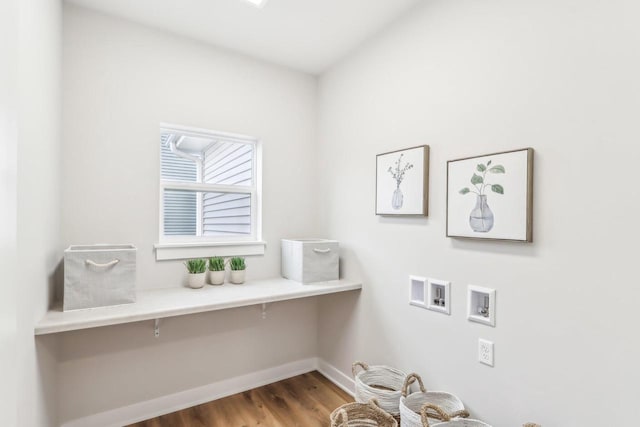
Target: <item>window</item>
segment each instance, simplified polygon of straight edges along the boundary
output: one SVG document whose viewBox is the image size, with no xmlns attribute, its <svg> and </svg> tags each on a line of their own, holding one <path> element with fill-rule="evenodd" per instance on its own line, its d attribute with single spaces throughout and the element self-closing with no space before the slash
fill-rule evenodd
<svg viewBox="0 0 640 427">
<path fill-rule="evenodd" d="M 260 208 L 261 148 L 258 140 L 251 137 L 172 125 L 161 125 L 160 138 L 160 243 L 156 245 L 157 259 L 176 259 L 216 255 L 250 255 L 264 253 L 264 244 L 261 240 Z"/>
</svg>

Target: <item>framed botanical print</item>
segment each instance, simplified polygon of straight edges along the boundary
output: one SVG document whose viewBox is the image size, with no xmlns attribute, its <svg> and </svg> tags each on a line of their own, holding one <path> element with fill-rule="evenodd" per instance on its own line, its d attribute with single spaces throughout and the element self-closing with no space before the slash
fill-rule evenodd
<svg viewBox="0 0 640 427">
<path fill-rule="evenodd" d="M 414 147 L 376 155 L 376 215 L 397 215 L 428 216 L 429 145 Z"/>
<path fill-rule="evenodd" d="M 447 165 L 447 236 L 469 238 L 532 242 L 533 169 L 533 148 L 526 148 L 518 150 L 490 154 L 449 161 Z"/>
</svg>

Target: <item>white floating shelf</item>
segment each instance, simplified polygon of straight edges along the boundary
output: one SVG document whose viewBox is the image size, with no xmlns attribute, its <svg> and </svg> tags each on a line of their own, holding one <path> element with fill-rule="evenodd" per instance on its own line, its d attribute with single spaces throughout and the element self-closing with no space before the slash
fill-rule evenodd
<svg viewBox="0 0 640 427">
<path fill-rule="evenodd" d="M 64 312 L 59 308 L 48 311 L 44 318 L 35 325 L 35 335 L 40 335 L 149 320 L 241 307 L 356 290 L 362 289 L 362 283 L 358 281 L 340 280 L 305 284 L 281 278 L 267 280 L 251 281 L 241 285 L 226 284 L 221 286 L 206 285 L 203 289 L 175 288 L 137 291 L 137 303 Z"/>
</svg>

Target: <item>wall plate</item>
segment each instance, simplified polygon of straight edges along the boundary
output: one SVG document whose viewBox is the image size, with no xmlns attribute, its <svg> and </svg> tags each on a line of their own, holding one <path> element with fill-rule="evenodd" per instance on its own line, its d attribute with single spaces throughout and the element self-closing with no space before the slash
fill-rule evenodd
<svg viewBox="0 0 640 427">
<path fill-rule="evenodd" d="M 450 282 L 446 281 L 429 278 L 427 282 L 427 297 L 426 304 L 428 309 L 449 315 L 450 313 L 451 300 L 450 295 Z"/>
<path fill-rule="evenodd" d="M 478 346 L 478 360 L 479 362 L 492 367 L 494 366 L 494 343 L 490 341 L 483 339 L 479 339 Z"/>
<path fill-rule="evenodd" d="M 410 276 L 410 305 L 419 306 L 417 307 L 426 308 L 426 299 L 428 295 L 427 286 L 427 279 L 423 277 L 417 276 Z"/>
<path fill-rule="evenodd" d="M 468 286 L 467 309 L 467 318 L 471 321 L 495 327 L 495 316 L 496 306 L 495 297 L 496 291 L 493 289 L 470 285 Z"/>
</svg>

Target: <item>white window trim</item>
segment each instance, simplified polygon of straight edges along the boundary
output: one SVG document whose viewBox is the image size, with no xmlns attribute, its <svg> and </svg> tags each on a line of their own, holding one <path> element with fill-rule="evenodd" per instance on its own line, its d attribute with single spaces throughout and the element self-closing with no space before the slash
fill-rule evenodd
<svg viewBox="0 0 640 427">
<path fill-rule="evenodd" d="M 255 145 L 255 153 L 253 167 L 253 186 L 241 186 L 163 181 L 160 171 L 159 184 L 159 242 L 154 245 L 157 261 L 164 260 L 175 260 L 216 256 L 239 256 L 264 255 L 266 243 L 262 239 L 262 141 L 253 137 L 237 134 L 192 128 L 172 124 L 160 123 L 161 132 L 177 132 L 185 135 L 199 137 L 217 137 L 242 143 Z M 230 192 L 251 194 L 251 235 L 239 237 L 233 236 L 164 236 L 164 189 L 181 189 L 185 190 Z"/>
</svg>

